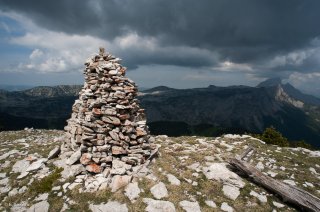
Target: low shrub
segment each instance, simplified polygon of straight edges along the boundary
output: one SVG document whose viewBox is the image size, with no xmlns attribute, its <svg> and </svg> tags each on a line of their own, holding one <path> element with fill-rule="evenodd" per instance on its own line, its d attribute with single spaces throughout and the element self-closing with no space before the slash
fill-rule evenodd
<svg viewBox="0 0 320 212">
<path fill-rule="evenodd" d="M 283 137 L 284 136 L 273 127 L 272 126 L 267 128 L 266 128 L 264 132 L 259 137 L 259 138 L 268 144 L 272 144 L 277 145 L 283 147 L 288 147 L 290 143 L 289 142 L 287 138 Z"/>
</svg>

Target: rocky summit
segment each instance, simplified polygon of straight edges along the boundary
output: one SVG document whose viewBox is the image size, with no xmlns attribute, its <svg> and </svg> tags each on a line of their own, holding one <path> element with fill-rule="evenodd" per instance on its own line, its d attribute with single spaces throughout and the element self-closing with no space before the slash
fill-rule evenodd
<svg viewBox="0 0 320 212">
<path fill-rule="evenodd" d="M 100 48 L 100 53 L 92 56 L 85 63 L 85 83 L 79 94 L 79 99 L 76 100 L 72 108 L 72 113 L 71 118 L 67 121 L 66 132 L 66 137 L 61 149 L 62 153 L 60 158 L 66 158 L 66 165 L 73 167 L 83 167 L 89 174 L 103 174 L 107 179 L 110 174 L 110 180 L 108 181 L 115 191 L 119 184 L 124 185 L 129 183 L 132 175 L 138 174 L 142 174 L 144 166 L 143 164 L 148 163 L 148 159 L 157 151 L 157 147 L 152 142 L 146 123 L 144 109 L 140 108 L 139 102 L 136 98 L 137 94 L 137 87 L 133 81 L 125 77 L 126 68 L 122 67 L 120 63 L 121 59 L 115 57 L 110 54 L 104 52 L 104 48 Z"/>
<path fill-rule="evenodd" d="M 250 146 L 257 150 L 250 158 L 249 162 L 263 173 L 277 180 L 307 191 L 315 196 L 320 197 L 320 165 L 319 161 L 320 152 L 299 148 L 280 147 L 267 144 L 248 135 L 226 135 L 219 137 L 191 137 L 187 136 L 179 137 L 155 136 L 154 143 L 159 146 L 159 157 L 153 159 L 146 177 L 123 175 L 117 175 L 112 181 L 113 187 L 109 187 L 105 171 L 99 174 L 90 174 L 81 163 L 67 166 L 63 163 L 70 157 L 63 159 L 56 156 L 58 147 L 64 142 L 65 132 L 54 130 L 37 130 L 27 129 L 22 131 L 10 131 L 0 132 L 0 211 L 41 211 L 45 212 L 68 211 L 146 211 L 155 212 L 188 211 L 192 212 L 197 211 L 207 212 L 216 211 L 293 211 L 299 210 L 272 193 L 255 184 L 228 166 L 229 159 L 241 154 Z M 58 167 L 70 167 L 65 169 Z"/>
</svg>

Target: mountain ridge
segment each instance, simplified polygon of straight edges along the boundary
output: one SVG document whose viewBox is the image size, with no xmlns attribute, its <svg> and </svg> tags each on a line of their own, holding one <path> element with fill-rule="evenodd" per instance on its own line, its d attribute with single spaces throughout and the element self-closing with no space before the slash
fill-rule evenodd
<svg viewBox="0 0 320 212">
<path fill-rule="evenodd" d="M 142 107 L 146 109 L 147 119 L 152 133 L 161 134 L 178 135 L 187 135 L 198 134 L 212 136 L 230 132 L 239 133 L 249 132 L 254 133 L 260 133 L 267 127 L 272 125 L 287 137 L 293 140 L 299 140 L 303 139 L 316 146 L 320 146 L 317 142 L 320 138 L 320 111 L 317 98 L 303 93 L 287 84 L 273 84 L 269 86 L 230 86 L 226 87 L 210 86 L 205 88 L 177 89 L 161 86 L 141 91 L 138 97 L 141 102 Z M 17 120 L 22 123 L 29 123 L 26 127 L 49 128 L 62 129 L 65 124 L 65 120 L 70 117 L 72 105 L 77 97 L 82 85 L 65 86 L 46 86 L 38 87 L 24 91 L 19 91 L 0 93 L 0 124 L 3 130 L 10 129 L 15 129 L 15 123 L 10 123 L 10 120 Z"/>
</svg>

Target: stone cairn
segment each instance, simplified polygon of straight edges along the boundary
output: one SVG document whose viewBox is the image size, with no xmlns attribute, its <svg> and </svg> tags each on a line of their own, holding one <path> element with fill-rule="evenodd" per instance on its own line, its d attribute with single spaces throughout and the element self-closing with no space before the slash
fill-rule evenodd
<svg viewBox="0 0 320 212">
<path fill-rule="evenodd" d="M 85 168 L 88 173 L 96 174 L 101 173 L 108 173 L 112 175 L 133 175 L 143 168 L 145 164 L 150 162 L 151 157 L 156 153 L 157 147 L 153 143 L 153 138 L 149 135 L 144 109 L 139 107 L 139 102 L 136 98 L 137 94 L 137 87 L 133 81 L 125 77 L 126 68 L 120 65 L 121 59 L 115 57 L 108 53 L 105 53 L 104 48 L 100 48 L 100 53 L 93 56 L 86 60 L 84 73 L 85 75 L 85 81 L 84 86 L 79 94 L 79 99 L 76 100 L 72 108 L 72 116 L 67 122 L 66 130 L 67 138 L 64 144 L 64 149 L 72 150 L 73 154 L 67 159 L 67 164 L 70 165 L 80 162 Z"/>
</svg>

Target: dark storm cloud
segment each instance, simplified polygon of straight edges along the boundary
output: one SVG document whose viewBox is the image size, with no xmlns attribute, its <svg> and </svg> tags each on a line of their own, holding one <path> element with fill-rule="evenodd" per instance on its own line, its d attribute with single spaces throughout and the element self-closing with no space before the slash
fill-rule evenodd
<svg viewBox="0 0 320 212">
<path fill-rule="evenodd" d="M 55 31 L 61 31 L 71 34 L 89 34 L 105 39 L 110 40 L 130 32 L 136 32 L 139 36 L 156 37 L 162 47 L 186 46 L 217 52 L 220 60 L 230 60 L 234 62 L 255 64 L 280 54 L 284 54 L 302 48 L 307 48 L 312 40 L 320 35 L 320 28 L 319 24 L 320 16 L 320 0 L 201 0 L 197 1 L 191 0 L 99 0 L 95 1 L 63 0 L 48 1 L 38 0 L 21 1 L 15 0 L 0 0 L 0 6 L 3 11 L 16 11 L 27 16 L 40 26 Z M 197 59 L 186 61 L 183 52 L 176 53 L 172 51 L 172 55 L 151 54 L 147 52 L 140 52 L 129 64 L 135 65 L 144 64 L 150 62 L 162 64 L 172 64 L 186 66 L 209 65 L 213 63 L 211 57 L 207 56 L 202 60 Z"/>
</svg>

